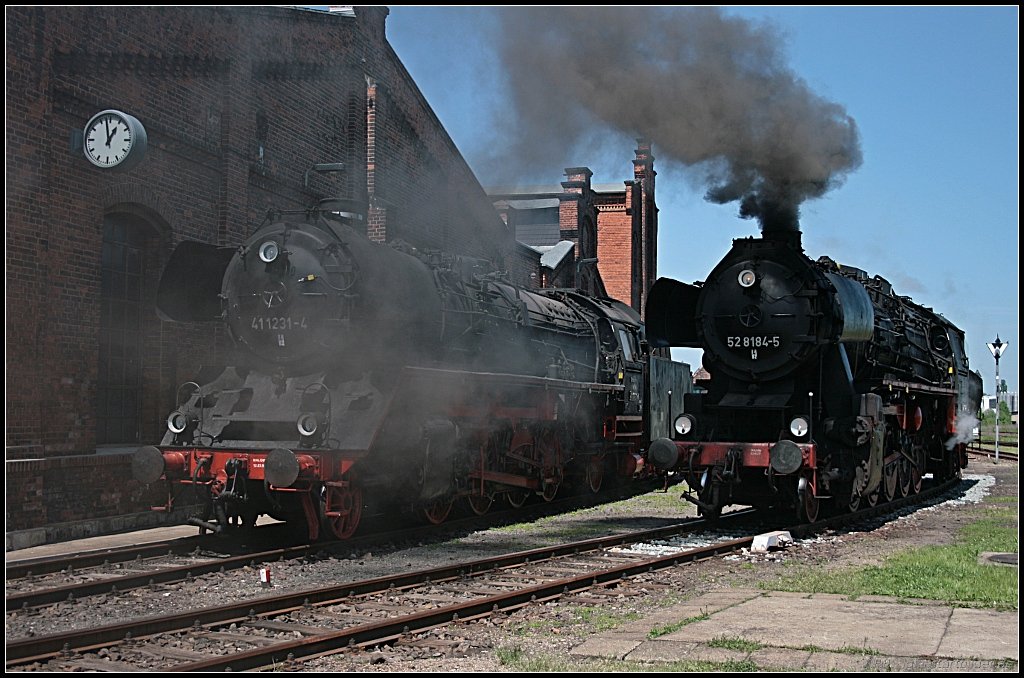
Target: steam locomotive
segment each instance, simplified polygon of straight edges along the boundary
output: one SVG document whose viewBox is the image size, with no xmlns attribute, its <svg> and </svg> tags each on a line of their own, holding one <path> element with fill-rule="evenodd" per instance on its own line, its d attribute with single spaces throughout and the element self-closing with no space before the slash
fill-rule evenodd
<svg viewBox="0 0 1024 678">
<path fill-rule="evenodd" d="M 183 384 L 160 445 L 141 447 L 133 457 L 133 475 L 142 482 L 167 484 L 166 510 L 194 490 L 203 500 L 205 512 L 190 522 L 219 532 L 230 526 L 250 527 L 262 513 L 297 524 L 310 539 L 353 536 L 366 510 L 405 510 L 436 524 L 446 519 L 456 499 L 481 515 L 499 498 L 518 508 L 533 494 L 550 501 L 564 484 L 598 492 L 606 475 L 625 480 L 650 473 L 642 454 L 650 439 L 668 435 L 671 392 L 678 401 L 692 385 L 688 366 L 650 354 L 638 313 L 620 302 L 563 289 L 528 290 L 512 284 L 481 260 L 368 240 L 358 207 L 344 201 L 326 200 L 314 209 L 274 213 L 237 249 L 184 241 L 175 249 L 161 278 L 157 309 L 168 320 L 224 322 L 237 348 L 236 362 L 209 381 Z"/>
<path fill-rule="evenodd" d="M 652 287 L 645 310 L 647 338 L 652 346 L 700 347 L 709 377 L 681 401 L 670 436 L 652 442 L 648 458 L 657 468 L 682 473 L 690 489 L 683 495 L 710 517 L 734 503 L 796 511 L 800 518 L 815 521 L 823 504 L 842 511 L 919 492 L 926 472 L 939 479 L 955 477 L 966 464 L 967 422 L 978 412 L 982 388 L 981 375 L 969 369 L 964 333 L 943 316 L 895 293 L 887 280 L 823 257 L 814 262 L 803 253 L 799 229 L 778 227 L 764 230 L 760 238 L 739 238 L 703 283 L 688 284 L 662 277 Z"/>
</svg>

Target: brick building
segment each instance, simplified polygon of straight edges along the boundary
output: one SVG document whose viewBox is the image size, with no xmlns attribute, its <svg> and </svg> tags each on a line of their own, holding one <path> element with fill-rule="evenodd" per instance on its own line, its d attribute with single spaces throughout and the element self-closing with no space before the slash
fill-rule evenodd
<svg viewBox="0 0 1024 678">
<path fill-rule="evenodd" d="M 7 97 L 6 378 L 6 515 L 8 531 L 142 512 L 155 500 L 131 480 L 128 451 L 159 440 L 179 384 L 199 378 L 200 367 L 223 363 L 228 340 L 219 328 L 162 322 L 152 308 L 159 273 L 175 245 L 186 239 L 228 246 L 241 242 L 271 208 L 303 208 L 328 195 L 354 199 L 366 205 L 368 235 L 381 242 L 399 238 L 418 247 L 439 248 L 490 259 L 522 282 L 540 284 L 543 253 L 518 244 L 385 38 L 386 7 L 356 7 L 339 14 L 283 7 L 86 7 L 24 6 L 6 8 Z M 134 116 L 145 128 L 149 146 L 141 163 L 124 171 L 93 166 L 75 146 L 88 119 L 109 108 Z M 343 171 L 310 171 L 318 163 L 343 164 Z M 597 194 L 587 210 L 601 209 Z"/>
<path fill-rule="evenodd" d="M 592 171 L 585 167 L 566 168 L 566 179 L 558 186 L 494 187 L 487 190 L 503 219 L 515 231 L 516 240 L 545 252 L 560 241 L 574 242 L 576 285 L 593 294 L 606 294 L 623 302 L 642 312 L 647 293 L 656 279 L 658 211 L 656 204 L 654 160 L 649 142 L 639 141 L 633 161 L 633 177 L 620 184 L 591 184 Z"/>
</svg>

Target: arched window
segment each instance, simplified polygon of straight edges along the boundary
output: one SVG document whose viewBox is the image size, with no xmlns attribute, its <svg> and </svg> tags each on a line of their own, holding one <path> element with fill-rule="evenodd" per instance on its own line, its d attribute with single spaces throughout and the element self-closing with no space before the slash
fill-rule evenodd
<svg viewBox="0 0 1024 678">
<path fill-rule="evenodd" d="M 144 323 L 147 306 L 144 298 L 147 249 L 156 243 L 156 234 L 146 221 L 136 216 L 124 214 L 110 214 L 104 218 L 101 266 L 101 297 L 99 363 L 97 386 L 97 444 L 137 443 L 140 438 L 143 368 Z"/>
</svg>

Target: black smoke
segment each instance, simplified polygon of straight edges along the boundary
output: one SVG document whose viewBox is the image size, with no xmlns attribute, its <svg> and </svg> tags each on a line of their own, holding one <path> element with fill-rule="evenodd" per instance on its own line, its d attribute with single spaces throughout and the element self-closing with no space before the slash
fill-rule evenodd
<svg viewBox="0 0 1024 678">
<path fill-rule="evenodd" d="M 733 17 L 716 7 L 517 7 L 500 10 L 499 52 L 509 80 L 511 148 L 502 149 L 506 163 L 511 156 L 550 164 L 568 151 L 586 154 L 579 146 L 597 126 L 651 141 L 657 157 L 682 164 L 706 192 L 707 199 L 719 203 L 740 202 L 740 216 L 758 219 L 764 229 L 796 229 L 800 203 L 835 188 L 862 161 L 857 126 L 844 108 L 817 95 L 785 64 L 782 34 L 772 26 Z"/>
</svg>

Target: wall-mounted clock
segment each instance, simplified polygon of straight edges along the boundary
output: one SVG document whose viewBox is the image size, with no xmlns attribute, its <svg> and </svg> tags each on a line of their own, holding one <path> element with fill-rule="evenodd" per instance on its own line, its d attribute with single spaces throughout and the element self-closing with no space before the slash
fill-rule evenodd
<svg viewBox="0 0 1024 678">
<path fill-rule="evenodd" d="M 144 156 L 147 145 L 147 134 L 141 122 L 131 115 L 111 109 L 99 112 L 90 119 L 84 128 L 84 152 L 87 159 L 95 166 L 106 169 L 127 169 L 136 165 Z"/>
</svg>

